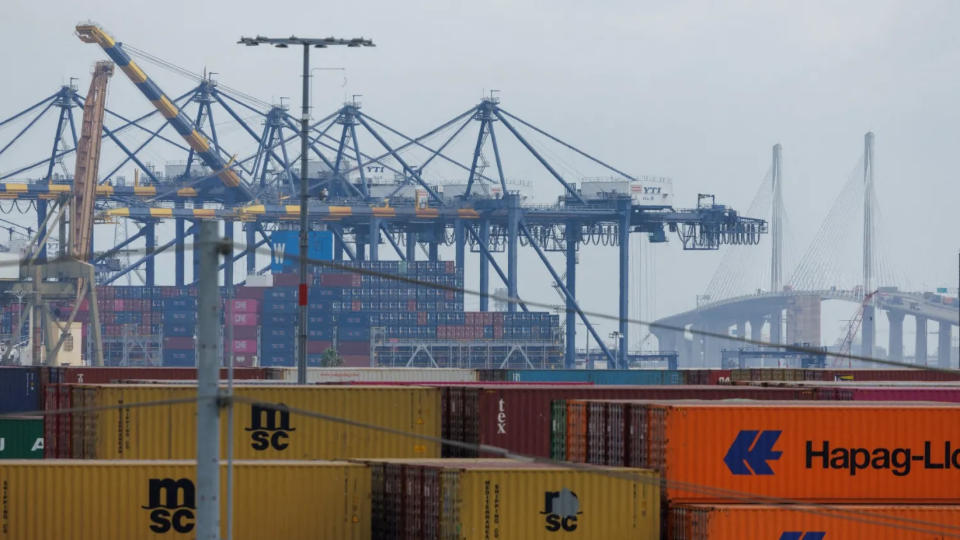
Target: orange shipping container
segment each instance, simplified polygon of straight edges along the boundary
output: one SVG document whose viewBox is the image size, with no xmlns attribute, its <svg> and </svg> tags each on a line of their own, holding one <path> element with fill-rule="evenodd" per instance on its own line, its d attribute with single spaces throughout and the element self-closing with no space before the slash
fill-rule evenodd
<svg viewBox="0 0 960 540">
<path fill-rule="evenodd" d="M 647 405 L 647 453 L 642 467 L 660 471 L 665 481 L 666 499 L 673 502 L 742 502 L 751 495 L 807 501 L 853 503 L 889 503 L 960 504 L 960 406 L 943 404 L 845 402 L 685 402 Z"/>
<path fill-rule="evenodd" d="M 736 505 L 722 506 L 677 506 L 670 510 L 670 540 L 829 540 L 833 539 L 854 540 L 937 540 L 957 537 L 960 525 L 960 506 L 891 506 L 844 506 L 831 508 L 798 506 L 786 507 Z"/>
</svg>

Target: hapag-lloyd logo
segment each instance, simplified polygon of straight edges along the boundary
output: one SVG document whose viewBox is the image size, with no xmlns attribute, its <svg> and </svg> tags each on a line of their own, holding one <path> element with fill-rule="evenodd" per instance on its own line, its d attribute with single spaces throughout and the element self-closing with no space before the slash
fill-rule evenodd
<svg viewBox="0 0 960 540">
<path fill-rule="evenodd" d="M 960 447 L 955 447 L 951 441 L 935 444 L 931 441 L 924 441 L 922 450 L 909 447 L 864 447 L 836 445 L 828 440 L 806 440 L 802 450 L 806 470 L 811 470 L 815 468 L 846 471 L 851 476 L 856 476 L 861 471 L 869 470 L 888 471 L 896 477 L 908 476 L 917 468 L 924 470 L 960 470 Z M 780 460 L 790 449 L 777 444 L 783 432 L 778 430 L 740 430 L 722 460 L 732 474 L 740 476 L 773 476 L 776 472 L 772 463 Z"/>
</svg>

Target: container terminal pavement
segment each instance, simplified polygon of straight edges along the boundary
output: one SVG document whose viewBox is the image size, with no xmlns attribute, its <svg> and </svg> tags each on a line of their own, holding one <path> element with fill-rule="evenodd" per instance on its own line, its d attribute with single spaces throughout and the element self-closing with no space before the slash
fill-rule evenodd
<svg viewBox="0 0 960 540">
<path fill-rule="evenodd" d="M 629 538 L 682 540 L 848 538 L 960 538 L 960 445 L 949 428 L 960 420 L 960 374 L 918 370 L 643 370 L 626 385 L 600 375 L 602 371 L 312 368 L 307 387 L 287 383 L 291 369 L 237 368 L 231 425 L 223 414 L 221 440 L 233 440 L 232 512 L 226 513 L 226 460 L 222 466 L 221 527 L 237 539 L 364 538 Z M 1 481 L 4 489 L 3 538 L 128 539 L 194 537 L 196 520 L 196 370 L 191 368 L 92 368 L 0 367 Z"/>
</svg>

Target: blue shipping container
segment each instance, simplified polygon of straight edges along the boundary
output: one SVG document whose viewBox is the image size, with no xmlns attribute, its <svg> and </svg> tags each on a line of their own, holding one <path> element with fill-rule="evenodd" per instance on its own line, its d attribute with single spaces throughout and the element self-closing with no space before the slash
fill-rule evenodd
<svg viewBox="0 0 960 540">
<path fill-rule="evenodd" d="M 165 311 L 163 315 L 163 323 L 196 324 L 198 319 L 198 315 L 196 311 L 174 311 Z"/>
<path fill-rule="evenodd" d="M 260 361 L 261 367 L 294 367 L 296 364 L 295 356 L 291 353 L 286 354 L 265 354 L 261 356 Z"/>
<path fill-rule="evenodd" d="M 298 306 L 296 300 L 264 300 L 264 305 L 263 309 L 264 313 L 296 313 Z"/>
<path fill-rule="evenodd" d="M 168 323 L 165 322 L 163 326 L 163 335 L 166 337 L 193 337 L 196 332 L 196 327 L 194 324 L 176 323 L 178 322 Z"/>
<path fill-rule="evenodd" d="M 196 298 L 186 297 L 179 297 L 177 298 L 167 298 L 163 300 L 163 306 L 164 310 L 169 310 L 196 311 L 198 308 L 198 301 Z"/>
<path fill-rule="evenodd" d="M 292 353 L 295 349 L 295 340 L 285 338 L 281 340 L 273 338 L 269 339 L 262 339 L 260 345 L 261 355 L 265 356 L 271 354 L 280 352 L 281 353 L 288 352 Z"/>
<path fill-rule="evenodd" d="M 195 367 L 197 358 L 196 357 L 196 350 L 164 350 L 162 359 L 164 367 Z"/>
<path fill-rule="evenodd" d="M 42 394 L 39 367 L 0 367 L 0 414 L 31 412 L 40 411 L 42 408 L 41 404 Z"/>
<path fill-rule="evenodd" d="M 294 326 L 261 326 L 261 339 L 266 340 L 295 339 L 297 334 L 296 335 L 297 328 Z"/>
<path fill-rule="evenodd" d="M 298 323 L 298 317 L 296 313 L 265 313 L 262 320 L 264 326 L 296 326 Z"/>
</svg>

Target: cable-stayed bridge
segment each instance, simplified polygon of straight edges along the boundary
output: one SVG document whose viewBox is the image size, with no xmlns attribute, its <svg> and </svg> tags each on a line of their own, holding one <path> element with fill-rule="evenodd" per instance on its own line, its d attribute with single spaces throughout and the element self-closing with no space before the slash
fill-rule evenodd
<svg viewBox="0 0 960 540">
<path fill-rule="evenodd" d="M 874 134 L 866 133 L 864 151 L 807 250 L 798 257 L 790 248 L 796 245 L 782 195 L 783 172 L 782 146 L 774 145 L 772 164 L 746 214 L 770 218 L 771 251 L 761 250 L 747 246 L 733 246 L 727 252 L 704 294 L 697 296 L 697 308 L 660 319 L 656 323 L 670 327 L 684 327 L 685 333 L 653 327 L 661 349 L 679 351 L 682 366 L 719 366 L 722 350 L 744 347 L 736 341 L 698 335 L 697 331 L 733 335 L 780 344 L 821 345 L 821 303 L 830 299 L 851 302 L 862 305 L 859 354 L 876 358 L 876 319 L 882 311 L 889 321 L 888 359 L 904 359 L 904 319 L 910 315 L 916 319 L 915 361 L 919 364 L 935 363 L 928 355 L 928 326 L 939 325 L 936 365 L 950 367 L 951 327 L 960 324 L 957 302 L 947 305 L 939 296 L 915 290 L 896 265 L 897 258 L 885 243 L 884 225 L 874 188 Z M 860 253 L 860 266 L 853 271 L 850 254 Z M 846 332 L 852 337 L 858 326 L 852 323 Z"/>
</svg>

